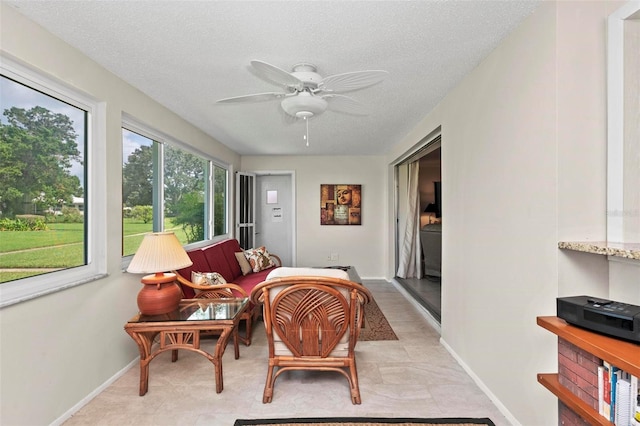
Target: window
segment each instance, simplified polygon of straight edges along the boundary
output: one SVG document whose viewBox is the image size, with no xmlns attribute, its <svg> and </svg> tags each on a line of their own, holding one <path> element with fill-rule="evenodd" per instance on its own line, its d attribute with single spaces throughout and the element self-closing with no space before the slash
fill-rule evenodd
<svg viewBox="0 0 640 426">
<path fill-rule="evenodd" d="M 139 246 L 145 233 L 162 230 L 158 228 L 153 229 L 153 205 L 154 193 L 153 176 L 158 163 L 154 160 L 157 150 L 157 143 L 151 139 L 123 128 L 122 132 L 123 142 L 123 188 L 122 196 L 123 214 L 123 235 L 122 252 L 124 256 L 133 255 Z"/>
<path fill-rule="evenodd" d="M 220 236 L 228 233 L 227 208 L 227 196 L 228 174 L 228 170 L 220 166 L 214 164 L 214 231 L 213 236 Z"/>
<path fill-rule="evenodd" d="M 164 151 L 164 213 L 170 225 L 167 230 L 174 231 L 183 244 L 193 243 L 209 239 L 209 232 L 205 236 L 206 220 L 206 206 L 205 191 L 208 186 L 209 162 L 195 155 L 168 144 Z"/>
<path fill-rule="evenodd" d="M 123 233 L 122 256 L 134 255 L 146 232 L 173 231 L 184 245 L 194 244 L 227 234 L 227 182 L 228 170 L 226 166 L 202 154 L 189 150 L 181 143 L 149 128 L 128 116 L 124 116 L 122 133 L 123 139 L 123 184 L 122 197 L 123 219 Z"/>
<path fill-rule="evenodd" d="M 99 145 L 96 133 L 100 106 L 85 96 L 3 57 L 0 79 L 0 106 L 2 112 L 0 126 L 0 306 L 4 306 L 97 278 L 105 273 L 104 256 L 99 256 L 105 241 L 104 226 L 97 226 L 100 216 L 98 212 L 104 205 L 104 199 L 94 195 L 105 182 L 93 182 L 92 173 L 105 165 L 96 161 L 104 147 Z"/>
</svg>

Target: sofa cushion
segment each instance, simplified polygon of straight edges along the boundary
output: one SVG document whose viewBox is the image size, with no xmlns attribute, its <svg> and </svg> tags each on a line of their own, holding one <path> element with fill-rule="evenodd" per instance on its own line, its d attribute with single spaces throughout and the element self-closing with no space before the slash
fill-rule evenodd
<svg viewBox="0 0 640 426">
<path fill-rule="evenodd" d="M 246 275 L 252 272 L 252 269 L 250 264 L 246 257 L 245 258 L 244 252 L 237 252 L 236 251 L 235 256 L 240 267 L 242 274 L 242 275 Z"/>
<path fill-rule="evenodd" d="M 271 258 L 268 252 L 264 246 L 250 249 L 244 252 L 245 256 L 249 262 L 253 272 L 259 272 L 266 269 L 272 268 L 275 264 Z"/>
<path fill-rule="evenodd" d="M 242 287 L 249 295 L 254 287 L 258 284 L 267 279 L 267 275 L 276 268 L 272 268 L 254 273 L 250 273 L 244 276 L 237 277 L 234 283 Z"/>
<path fill-rule="evenodd" d="M 280 267 L 269 271 L 266 279 L 270 279 L 293 276 L 318 276 L 336 278 L 347 280 L 350 280 L 347 272 L 340 269 L 326 268 L 293 267 Z"/>
<path fill-rule="evenodd" d="M 223 241 L 217 244 L 220 244 L 226 259 L 229 267 L 234 278 L 242 275 L 242 271 L 235 255 L 236 252 L 241 252 L 242 250 L 237 240 L 233 239 L 229 239 Z"/>
<path fill-rule="evenodd" d="M 191 266 L 181 269 L 177 271 L 181 276 L 188 280 L 191 280 L 191 272 L 209 272 L 209 265 L 205 256 L 205 255 L 201 249 L 195 249 L 187 252 L 187 254 L 193 263 Z M 195 297 L 195 292 L 193 288 L 186 286 L 182 286 L 184 298 L 191 298 Z"/>
<path fill-rule="evenodd" d="M 208 272 L 218 272 L 224 277 L 227 282 L 233 282 L 235 277 L 230 266 L 226 256 L 225 256 L 222 244 L 218 243 L 202 249 L 208 262 L 209 268 Z"/>
<path fill-rule="evenodd" d="M 210 286 L 226 284 L 226 281 L 222 275 L 217 272 L 199 272 L 193 271 L 191 275 L 191 282 L 194 284 L 205 286 L 209 285 Z"/>
</svg>

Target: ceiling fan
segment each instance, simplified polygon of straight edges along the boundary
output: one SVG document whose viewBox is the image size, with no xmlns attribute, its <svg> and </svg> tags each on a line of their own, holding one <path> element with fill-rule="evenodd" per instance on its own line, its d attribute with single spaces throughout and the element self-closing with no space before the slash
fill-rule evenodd
<svg viewBox="0 0 640 426">
<path fill-rule="evenodd" d="M 327 110 L 356 115 L 368 115 L 368 110 L 365 105 L 351 97 L 340 94 L 365 88 L 381 82 L 388 75 L 388 71 L 376 70 L 370 70 L 351 72 L 322 77 L 317 71 L 317 67 L 309 63 L 300 63 L 293 66 L 291 73 L 260 60 L 251 60 L 251 65 L 258 75 L 270 81 L 283 87 L 283 91 L 260 93 L 220 99 L 216 103 L 233 103 L 281 100 L 280 106 L 288 116 L 307 121 L 307 146 L 308 144 L 308 119 L 321 114 Z"/>
</svg>

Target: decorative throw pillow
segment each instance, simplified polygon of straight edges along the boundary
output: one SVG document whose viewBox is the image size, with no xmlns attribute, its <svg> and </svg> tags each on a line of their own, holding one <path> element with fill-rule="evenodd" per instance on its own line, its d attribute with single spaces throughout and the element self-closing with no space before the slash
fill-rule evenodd
<svg viewBox="0 0 640 426">
<path fill-rule="evenodd" d="M 269 253 L 263 245 L 261 247 L 249 249 L 244 251 L 244 254 L 248 261 L 253 272 L 258 272 L 275 266 L 275 264 L 270 257 Z"/>
<path fill-rule="evenodd" d="M 251 265 L 249 263 L 243 252 L 236 252 L 235 255 L 239 265 L 241 269 L 242 275 L 246 275 L 252 271 Z"/>
<path fill-rule="evenodd" d="M 209 285 L 218 285 L 227 283 L 223 276 L 216 272 L 211 272 L 205 273 L 192 271 L 191 278 L 191 282 L 195 284 L 204 286 Z"/>
</svg>

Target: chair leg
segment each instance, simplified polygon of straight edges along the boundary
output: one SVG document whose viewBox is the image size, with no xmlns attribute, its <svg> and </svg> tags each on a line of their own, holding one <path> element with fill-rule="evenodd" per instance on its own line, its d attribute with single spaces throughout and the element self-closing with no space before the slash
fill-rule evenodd
<svg viewBox="0 0 640 426">
<path fill-rule="evenodd" d="M 357 404 L 361 404 L 361 400 L 358 380 L 356 364 L 355 365 L 355 359 L 349 364 L 349 374 L 350 390 L 351 394 L 352 404 L 356 405 Z"/>
<path fill-rule="evenodd" d="M 273 378 L 274 366 L 270 363 L 268 367 L 267 377 L 264 390 L 263 397 L 263 403 L 268 403 L 272 402 L 273 396 L 274 376 Z"/>
</svg>

